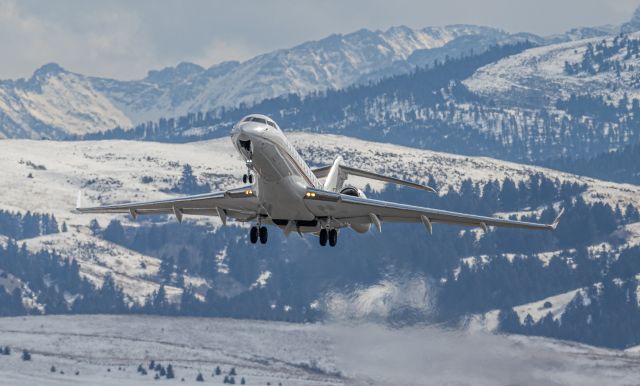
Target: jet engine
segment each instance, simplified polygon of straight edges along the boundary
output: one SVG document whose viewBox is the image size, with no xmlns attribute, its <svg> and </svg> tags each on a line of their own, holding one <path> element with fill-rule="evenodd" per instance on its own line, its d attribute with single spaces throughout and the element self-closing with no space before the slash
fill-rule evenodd
<svg viewBox="0 0 640 386">
<path fill-rule="evenodd" d="M 362 220 L 362 222 L 352 222 L 349 224 L 350 228 L 359 233 L 365 233 L 369 231 L 371 224 L 368 220 Z M 345 186 L 339 193 L 343 194 L 356 197 L 366 198 L 366 196 L 362 190 L 352 186 Z"/>
</svg>

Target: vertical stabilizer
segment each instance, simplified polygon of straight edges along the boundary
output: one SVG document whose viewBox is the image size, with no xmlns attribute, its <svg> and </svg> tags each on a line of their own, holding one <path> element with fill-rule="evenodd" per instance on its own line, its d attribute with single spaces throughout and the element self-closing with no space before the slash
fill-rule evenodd
<svg viewBox="0 0 640 386">
<path fill-rule="evenodd" d="M 343 184 L 346 179 L 347 175 L 341 169 L 341 165 L 343 162 L 343 158 L 339 155 L 335 160 L 325 180 L 324 186 L 324 190 L 328 191 L 337 192 L 342 188 Z"/>
</svg>

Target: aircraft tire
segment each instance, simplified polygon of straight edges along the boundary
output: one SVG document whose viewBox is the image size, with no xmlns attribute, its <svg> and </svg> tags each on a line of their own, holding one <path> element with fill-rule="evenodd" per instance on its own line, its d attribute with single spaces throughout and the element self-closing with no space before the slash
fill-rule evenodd
<svg viewBox="0 0 640 386">
<path fill-rule="evenodd" d="M 256 226 L 252 226 L 250 230 L 250 240 L 252 244 L 255 244 L 257 242 L 258 238 L 258 229 Z"/>
<path fill-rule="evenodd" d="M 336 229 L 330 229 L 329 232 L 328 237 L 329 235 L 329 245 L 334 248 L 337 243 L 337 238 L 338 234 Z"/>
<path fill-rule="evenodd" d="M 266 227 L 262 226 L 259 230 L 259 234 L 260 242 L 265 245 L 268 239 L 268 231 Z"/>
<path fill-rule="evenodd" d="M 319 237 L 319 242 L 321 246 L 325 246 L 327 242 L 328 237 L 328 233 L 327 230 L 323 228 L 323 229 L 320 230 Z"/>
</svg>

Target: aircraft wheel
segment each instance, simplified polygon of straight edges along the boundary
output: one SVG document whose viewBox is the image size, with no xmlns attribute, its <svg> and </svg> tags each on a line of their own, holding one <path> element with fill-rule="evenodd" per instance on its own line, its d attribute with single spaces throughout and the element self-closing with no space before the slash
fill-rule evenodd
<svg viewBox="0 0 640 386">
<path fill-rule="evenodd" d="M 244 174 L 243 177 L 243 183 L 247 183 L 248 178 L 247 174 Z"/>
<path fill-rule="evenodd" d="M 258 229 L 256 226 L 252 226 L 250 230 L 250 240 L 252 244 L 255 244 L 257 242 L 258 238 Z"/>
<path fill-rule="evenodd" d="M 336 229 L 332 229 L 328 232 L 329 240 L 329 244 L 332 248 L 333 247 L 337 244 L 337 238 L 338 234 Z"/>
<path fill-rule="evenodd" d="M 249 183 L 253 184 L 253 176 L 254 175 L 250 174 L 249 173 L 248 178 Z"/>
<path fill-rule="evenodd" d="M 266 244 L 268 237 L 268 231 L 266 227 L 262 226 L 259 230 L 259 235 L 260 241 L 262 244 Z"/>
<path fill-rule="evenodd" d="M 327 242 L 328 237 L 328 233 L 326 229 L 324 229 L 324 228 L 320 230 L 319 237 L 319 241 L 321 246 L 325 246 Z"/>
</svg>

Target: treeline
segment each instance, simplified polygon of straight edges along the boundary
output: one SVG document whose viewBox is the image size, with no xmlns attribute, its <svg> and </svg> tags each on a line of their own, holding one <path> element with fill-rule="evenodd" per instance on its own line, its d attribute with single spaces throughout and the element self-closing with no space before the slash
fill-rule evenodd
<svg viewBox="0 0 640 386">
<path fill-rule="evenodd" d="M 14 239 L 21 239 L 30 238 L 53 233 L 57 233 L 60 231 L 58 223 L 54 215 L 27 212 L 23 214 L 19 212 L 12 212 L 0 210 L 0 234 L 7 236 Z M 63 228 L 66 228 L 66 224 L 63 224 Z"/>
<path fill-rule="evenodd" d="M 43 250 L 37 253 L 29 253 L 24 243 L 20 247 L 14 240 L 10 239 L 5 247 L 0 245 L 0 269 L 6 278 L 10 276 L 27 285 L 35 296 L 34 300 L 43 305 L 46 313 L 69 312 L 69 305 L 64 294 L 82 296 L 90 293 L 95 289 L 92 285 L 80 276 L 79 267 L 76 261 L 61 258 L 56 253 Z M 16 286 L 12 291 L 5 287 L 0 292 L 4 298 L 9 292 L 11 299 L 1 303 L 3 306 L 1 311 L 3 316 L 10 315 L 19 315 L 38 310 L 24 308 L 22 299 L 24 295 L 20 286 Z"/>
<path fill-rule="evenodd" d="M 628 118 L 631 124 L 636 124 L 640 123 L 640 101 L 636 98 L 630 100 L 626 94 L 616 103 L 607 100 L 601 95 L 581 95 L 571 94 L 567 100 L 559 99 L 556 103 L 556 107 L 569 113 L 576 117 L 589 116 L 604 122 L 618 122 L 623 118 Z"/>
<path fill-rule="evenodd" d="M 550 312 L 536 322 L 528 313 L 522 322 L 513 309 L 503 309 L 499 315 L 499 329 L 506 332 L 550 337 L 576 341 L 594 345 L 623 349 L 640 344 L 640 332 L 637 327 L 640 323 L 640 312 L 637 295 L 638 281 L 635 277 L 640 270 L 640 248 L 636 247 L 622 252 L 619 259 L 609 257 L 605 259 L 609 267 L 603 267 L 607 272 L 603 279 L 595 281 L 596 284 L 586 286 L 578 292 L 565 309 L 560 318 L 555 319 Z"/>
<path fill-rule="evenodd" d="M 593 75 L 604 72 L 613 71 L 619 76 L 622 70 L 628 70 L 633 71 L 632 64 L 628 68 L 618 60 L 614 59 L 615 56 L 622 55 L 623 60 L 627 60 L 631 58 L 638 58 L 640 54 L 640 39 L 631 38 L 627 35 L 621 34 L 611 40 L 611 45 L 605 38 L 600 42 L 595 44 L 589 43 L 586 50 L 583 54 L 580 62 L 576 63 L 565 62 L 564 67 L 565 74 L 571 75 L 585 73 Z"/>
<path fill-rule="evenodd" d="M 636 184 L 640 184 L 640 143 L 627 145 L 615 151 L 601 153 L 595 156 L 574 158 L 570 157 L 564 157 L 545 161 L 543 165 L 568 172 L 616 182 Z"/>
</svg>

